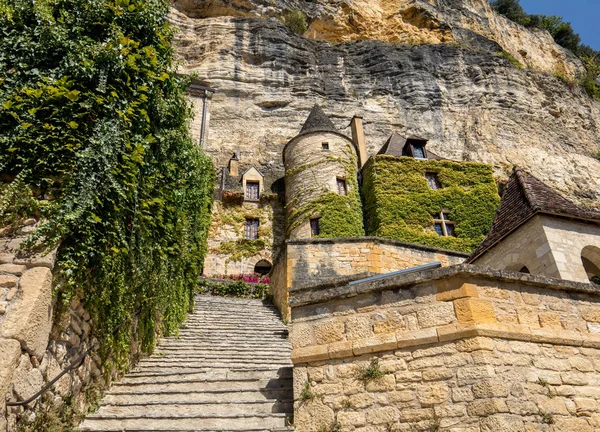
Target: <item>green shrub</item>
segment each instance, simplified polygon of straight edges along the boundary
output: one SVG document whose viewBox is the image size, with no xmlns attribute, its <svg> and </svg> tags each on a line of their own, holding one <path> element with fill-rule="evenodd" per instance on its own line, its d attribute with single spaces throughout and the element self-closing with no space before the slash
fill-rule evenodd
<svg viewBox="0 0 600 432">
<path fill-rule="evenodd" d="M 594 276 L 590 278 L 590 281 L 595 284 L 600 285 L 600 276 Z"/>
<path fill-rule="evenodd" d="M 497 54 L 510 62 L 513 66 L 519 69 L 523 69 L 524 68 L 523 64 L 519 62 L 516 58 L 509 53 L 505 51 L 502 51 Z"/>
<path fill-rule="evenodd" d="M 117 366 L 128 367 L 131 339 L 139 339 L 142 351 L 151 352 L 157 332 L 174 332 L 192 305 L 194 288 L 201 271 L 211 211 L 214 171 L 211 162 L 192 141 L 189 130 L 192 109 L 185 95 L 188 80 L 178 77 L 173 59 L 172 32 L 167 22 L 168 4 L 166 0 L 0 0 L 0 166 L 2 178 L 15 178 L 38 196 L 52 195 L 54 199 L 44 207 L 45 221 L 35 232 L 27 245 L 40 244 L 49 249 L 60 243 L 57 261 L 57 279 L 61 280 L 59 298 L 67 303 L 71 297 L 82 295 L 86 309 L 92 314 L 95 335 L 107 337 L 101 351 L 105 358 L 110 351 Z M 141 307 L 134 336 L 131 332 L 131 314 Z M 1 214 L 6 215 L 14 201 L 2 202 Z M 124 321 L 120 331 L 114 336 L 112 330 Z M 35 210 L 27 203 L 26 213 Z M 15 180 L 5 187 L 15 188 Z"/>
<path fill-rule="evenodd" d="M 286 11 L 283 16 L 283 21 L 286 26 L 295 33 L 301 35 L 305 33 L 308 27 L 305 14 L 297 9 Z"/>
<path fill-rule="evenodd" d="M 371 360 L 368 366 L 363 366 L 359 368 L 358 374 L 358 378 L 360 381 L 367 382 L 374 381 L 386 375 L 380 368 L 379 362 L 377 358 Z"/>
<path fill-rule="evenodd" d="M 226 297 L 242 297 L 261 299 L 265 299 L 269 293 L 269 285 L 261 283 L 248 283 L 241 281 L 224 282 L 200 279 L 196 285 L 196 293 L 203 294 L 209 294 Z"/>
<path fill-rule="evenodd" d="M 306 381 L 304 386 L 300 395 L 301 400 L 304 402 L 315 399 L 315 395 L 312 390 L 310 381 Z"/>
</svg>

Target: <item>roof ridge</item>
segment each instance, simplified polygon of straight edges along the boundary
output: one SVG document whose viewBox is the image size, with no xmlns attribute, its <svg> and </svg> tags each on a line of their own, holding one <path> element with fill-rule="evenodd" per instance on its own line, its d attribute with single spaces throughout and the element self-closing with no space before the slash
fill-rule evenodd
<svg viewBox="0 0 600 432">
<path fill-rule="evenodd" d="M 313 131 L 332 131 L 337 132 L 336 128 L 331 120 L 318 104 L 315 104 L 312 109 L 300 132 L 300 134 Z"/>
<path fill-rule="evenodd" d="M 523 169 L 519 168 L 516 164 L 513 168 L 513 172 L 529 205 L 535 213 L 541 209 L 541 207 L 535 201 L 533 194 L 525 180 L 525 176 L 530 174 Z"/>
</svg>

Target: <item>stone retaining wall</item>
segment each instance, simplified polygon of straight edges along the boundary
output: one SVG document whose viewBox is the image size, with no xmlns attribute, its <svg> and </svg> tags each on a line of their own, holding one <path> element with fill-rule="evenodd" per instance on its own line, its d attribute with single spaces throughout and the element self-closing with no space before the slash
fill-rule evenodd
<svg viewBox="0 0 600 432">
<path fill-rule="evenodd" d="M 5 402 L 22 401 L 32 396 L 73 362 L 96 341 L 91 335 L 90 316 L 78 299 L 73 300 L 68 307 L 57 304 L 53 294 L 53 270 L 56 252 L 45 255 L 23 256 L 18 249 L 33 225 L 20 229 L 20 235 L 0 238 L 0 431 L 14 431 L 25 425 L 33 425 L 34 430 L 40 430 L 41 425 L 50 422 L 51 418 L 40 418 L 48 415 L 57 420 L 61 411 L 68 408 L 75 415 L 87 407 L 92 391 L 107 385 L 102 376 L 102 362 L 96 352 L 86 357 L 82 365 L 66 374 L 42 397 L 23 407 L 6 407 Z"/>
<path fill-rule="evenodd" d="M 465 432 L 512 431 L 594 431 L 600 426 L 600 289 L 591 285 L 515 273 L 480 269 L 472 266 L 462 265 L 352 285 L 294 289 L 290 291 L 292 358 L 294 365 L 295 420 L 297 432 L 328 430 L 340 426 L 343 431 L 442 431 Z M 380 377 L 370 380 L 360 379 L 367 370 Z"/>
<path fill-rule="evenodd" d="M 284 316 L 289 317 L 288 302 L 288 293 L 291 288 L 313 285 L 351 276 L 388 273 L 438 261 L 444 266 L 458 264 L 464 262 L 468 255 L 463 253 L 444 250 L 426 246 L 416 245 L 374 237 L 294 240 L 286 242 L 283 253 L 276 262 L 271 280 L 272 292 L 275 303 Z"/>
</svg>

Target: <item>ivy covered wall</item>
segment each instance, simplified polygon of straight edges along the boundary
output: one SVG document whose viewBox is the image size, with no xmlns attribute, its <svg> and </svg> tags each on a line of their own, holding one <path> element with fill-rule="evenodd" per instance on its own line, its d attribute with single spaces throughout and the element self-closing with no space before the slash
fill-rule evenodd
<svg viewBox="0 0 600 432">
<path fill-rule="evenodd" d="M 378 155 L 371 158 L 363 169 L 362 193 L 365 213 L 367 235 L 376 236 L 459 251 L 470 252 L 484 239 L 491 226 L 500 199 L 497 192 L 497 188 L 490 165 L 480 163 L 427 160 L 417 160 L 412 158 Z M 456 236 L 441 237 L 434 230 L 434 214 L 438 214 L 443 210 L 449 210 L 449 220 L 455 223 Z M 425 177 L 425 173 L 437 173 L 442 188 L 436 190 L 431 189 Z"/>
<path fill-rule="evenodd" d="M 285 152 L 286 173 L 285 177 L 286 187 L 286 237 L 291 238 L 311 238 L 309 218 L 319 217 L 320 238 L 355 237 L 364 236 L 363 216 L 359 185 L 357 179 L 357 160 L 356 150 L 350 140 L 337 134 L 326 132 L 319 132 L 302 136 L 287 146 Z M 337 179 L 343 179 L 346 185 L 347 194 L 340 194 L 337 188 Z M 323 151 L 322 142 L 327 142 L 329 150 Z"/>
<path fill-rule="evenodd" d="M 0 0 L 0 177 L 3 183 L 0 216 L 5 223 L 14 223 L 16 207 L 43 219 L 28 244 L 50 250 L 60 243 L 55 273 L 58 280 L 57 295 L 65 304 L 82 296 L 85 309 L 92 315 L 93 333 L 103 340 L 101 350 L 107 367 L 128 368 L 131 344 L 151 352 L 156 334 L 174 332 L 192 306 L 195 287 L 206 251 L 215 173 L 211 162 L 192 141 L 189 132 L 191 109 L 185 94 L 187 79 L 177 76 L 171 43 L 173 33 L 167 22 L 168 4 L 167 0 L 58 0 L 52 1 Z M 27 204 L 39 199 L 39 208 Z M 121 323 L 119 332 L 112 332 Z"/>
</svg>

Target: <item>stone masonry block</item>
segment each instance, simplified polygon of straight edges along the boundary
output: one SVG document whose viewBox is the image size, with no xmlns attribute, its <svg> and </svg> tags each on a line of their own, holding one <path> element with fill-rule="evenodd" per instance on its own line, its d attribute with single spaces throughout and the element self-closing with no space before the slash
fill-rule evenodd
<svg viewBox="0 0 600 432">
<path fill-rule="evenodd" d="M 26 271 L 21 278 L 20 283 L 21 295 L 18 300 L 11 308 L 0 328 L 1 337 L 17 339 L 25 350 L 39 358 L 42 358 L 48 343 L 52 322 L 52 274 L 49 268 L 37 267 Z"/>
<path fill-rule="evenodd" d="M 327 346 L 323 345 L 315 346 L 299 348 L 293 349 L 291 357 L 294 364 L 311 362 L 316 361 L 325 360 L 329 358 L 328 353 Z"/>
<path fill-rule="evenodd" d="M 419 324 L 422 328 L 434 327 L 449 324 L 457 320 L 456 319 L 452 303 L 443 303 L 433 306 L 429 306 L 417 311 L 417 316 Z"/>
<path fill-rule="evenodd" d="M 477 286 L 473 284 L 468 283 L 464 283 L 458 286 L 453 285 L 451 281 L 445 281 L 446 283 L 438 285 L 438 291 L 436 297 L 436 301 L 450 301 L 462 298 L 471 297 L 479 297 Z"/>
<path fill-rule="evenodd" d="M 0 339 L 0 402 L 0 411 L 3 407 L 6 393 L 12 380 L 14 371 L 17 367 L 21 353 L 21 346 L 19 342 L 13 339 Z"/>
<path fill-rule="evenodd" d="M 381 334 L 383 335 L 378 335 L 368 338 L 356 341 L 353 341 L 353 351 L 355 355 L 359 355 L 377 352 L 381 351 L 394 350 L 397 346 L 397 342 L 396 338 L 394 334 Z"/>
<path fill-rule="evenodd" d="M 462 323 L 492 323 L 497 321 L 493 305 L 491 301 L 472 298 L 464 298 L 460 299 L 454 300 L 454 307 L 458 321 Z"/>
</svg>

